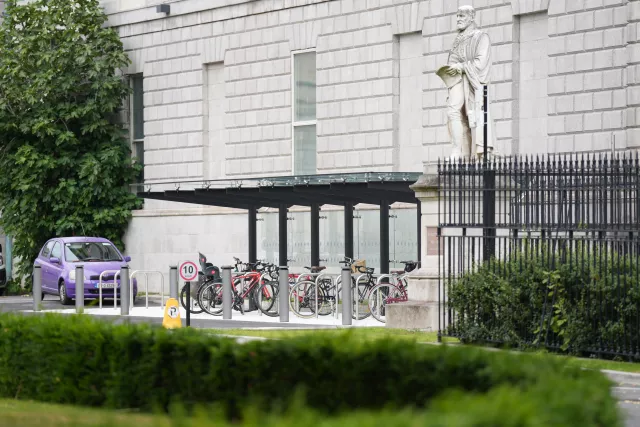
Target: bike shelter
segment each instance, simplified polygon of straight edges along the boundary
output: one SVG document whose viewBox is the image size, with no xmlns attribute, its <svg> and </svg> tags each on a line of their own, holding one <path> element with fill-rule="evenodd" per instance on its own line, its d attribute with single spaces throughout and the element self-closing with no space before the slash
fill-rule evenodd
<svg viewBox="0 0 640 427">
<path fill-rule="evenodd" d="M 290 206 L 305 206 L 311 208 L 310 222 L 311 266 L 320 266 L 320 210 L 322 205 L 344 206 L 344 257 L 353 258 L 354 249 L 353 229 L 354 207 L 361 203 L 379 206 L 380 234 L 380 274 L 389 274 L 389 209 L 391 204 L 398 202 L 417 204 L 417 220 L 416 229 L 418 252 L 415 257 L 420 260 L 421 235 L 420 224 L 421 206 L 410 186 L 417 181 L 421 174 L 417 172 L 363 172 L 357 173 L 308 175 L 195 181 L 178 181 L 135 185 L 139 197 L 158 200 L 241 209 L 248 211 L 248 262 L 257 262 L 257 210 L 264 207 L 278 208 L 278 224 L 279 266 L 288 266 L 287 252 L 287 213 Z"/>
</svg>

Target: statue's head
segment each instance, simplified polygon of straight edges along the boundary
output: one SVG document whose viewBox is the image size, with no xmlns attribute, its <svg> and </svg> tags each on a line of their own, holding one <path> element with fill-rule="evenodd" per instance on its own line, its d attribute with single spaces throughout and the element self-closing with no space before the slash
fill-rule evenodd
<svg viewBox="0 0 640 427">
<path fill-rule="evenodd" d="M 464 31 L 474 22 L 476 13 L 474 8 L 471 6 L 461 6 L 458 10 L 456 17 L 457 27 L 458 31 Z"/>
</svg>

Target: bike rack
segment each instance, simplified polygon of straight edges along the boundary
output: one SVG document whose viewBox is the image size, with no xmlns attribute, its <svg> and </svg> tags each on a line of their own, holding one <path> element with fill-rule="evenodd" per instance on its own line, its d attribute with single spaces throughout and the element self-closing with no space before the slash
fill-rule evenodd
<svg viewBox="0 0 640 427">
<path fill-rule="evenodd" d="M 113 281 L 114 285 L 114 309 L 118 310 L 117 309 L 117 279 L 120 274 L 120 270 L 105 270 L 100 274 L 98 287 L 99 291 L 99 308 L 102 309 L 102 290 L 103 276 L 107 273 L 114 273 L 114 277 Z"/>
<path fill-rule="evenodd" d="M 383 279 L 387 278 L 391 279 L 389 285 L 397 288 L 397 284 L 399 283 L 401 275 L 393 273 L 389 273 L 391 274 L 384 274 L 379 276 L 376 281 L 376 286 L 380 285 Z M 378 302 L 378 308 L 381 304 L 381 300 L 380 299 Z M 381 298 L 380 293 L 378 293 L 378 298 Z"/>
<path fill-rule="evenodd" d="M 339 298 L 337 288 L 337 283 L 336 276 L 328 273 L 321 273 L 317 275 L 315 280 L 316 288 L 316 318 L 318 318 L 317 296 L 317 292 L 319 285 L 319 280 L 323 278 L 328 277 L 332 282 L 336 296 L 335 313 L 335 318 L 338 319 L 338 304 Z"/>
<path fill-rule="evenodd" d="M 392 279 L 392 283 L 389 284 L 393 285 L 395 279 L 396 282 L 397 280 L 397 275 L 393 274 L 383 274 L 379 276 L 376 281 L 376 285 L 380 285 L 383 278 L 388 278 Z"/>
<path fill-rule="evenodd" d="M 303 280 L 313 281 L 313 277 L 317 277 L 318 275 L 327 274 L 325 273 L 312 273 L 308 272 L 310 273 L 302 273 L 296 278 L 295 282 L 296 284 Z"/>
<path fill-rule="evenodd" d="M 145 278 L 145 308 L 149 308 L 148 304 L 149 300 L 148 287 L 148 274 L 156 273 L 160 275 L 161 281 L 161 307 L 164 307 L 164 276 L 162 272 L 154 270 L 134 270 L 130 275 L 130 297 L 129 301 L 130 303 L 130 307 L 134 307 L 133 296 L 133 280 L 137 273 L 144 274 Z M 140 290 L 140 287 L 137 289 Z"/>
<path fill-rule="evenodd" d="M 358 283 L 359 285 L 361 279 L 368 276 L 368 273 L 363 273 L 356 277 L 356 285 L 354 289 L 352 298 L 354 298 L 358 296 L 357 294 L 358 290 Z M 359 299 L 355 305 L 356 307 L 356 321 L 360 320 L 359 317 Z M 372 275 L 372 277 L 376 277 L 374 276 Z"/>
</svg>

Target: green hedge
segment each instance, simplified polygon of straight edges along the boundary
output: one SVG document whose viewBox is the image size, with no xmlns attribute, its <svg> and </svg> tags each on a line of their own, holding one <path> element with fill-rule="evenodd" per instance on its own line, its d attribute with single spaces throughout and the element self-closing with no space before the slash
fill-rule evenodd
<svg viewBox="0 0 640 427">
<path fill-rule="evenodd" d="M 214 403 L 235 418 L 252 404 L 264 410 L 289 407 L 299 390 L 305 394 L 307 405 L 323 414 L 335 414 L 356 409 L 374 410 L 412 407 L 418 409 L 428 407 L 444 420 L 440 425 L 564 425 L 564 420 L 580 420 L 580 426 L 618 426 L 615 402 L 609 395 L 609 381 L 599 373 L 566 366 L 559 358 L 491 352 L 480 349 L 422 345 L 404 340 L 383 340 L 359 342 L 346 335 L 334 338 L 258 341 L 241 345 L 232 340 L 213 337 L 193 329 L 169 331 L 144 325 L 114 325 L 81 316 L 28 316 L 0 314 L 0 397 L 7 397 L 113 408 L 168 409 L 174 401 L 189 405 Z M 476 408 L 477 419 L 496 420 L 502 407 L 507 412 L 505 420 L 548 420 L 543 424 L 515 423 L 455 424 L 462 409 Z M 452 399 L 433 401 L 457 390 L 461 394 Z"/>
<path fill-rule="evenodd" d="M 640 301 L 639 264 L 637 255 L 622 255 L 609 245 L 588 245 L 582 242 L 575 242 L 570 246 L 561 242 L 550 245 L 526 240 L 519 251 L 511 252 L 508 259 L 494 259 L 449 282 L 449 305 L 457 313 L 454 325 L 449 332 L 465 342 L 496 342 L 521 347 L 533 345 L 562 350 L 577 354 L 594 354 L 600 349 L 633 353 L 632 349 L 640 350 L 640 335 L 636 326 L 640 320 Z"/>
</svg>

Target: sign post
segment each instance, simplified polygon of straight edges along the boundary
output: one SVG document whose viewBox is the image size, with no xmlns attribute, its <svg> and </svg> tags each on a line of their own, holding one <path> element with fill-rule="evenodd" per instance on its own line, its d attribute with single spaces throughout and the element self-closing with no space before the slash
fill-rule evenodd
<svg viewBox="0 0 640 427">
<path fill-rule="evenodd" d="M 190 261 L 185 261 L 180 264 L 179 269 L 179 273 L 180 277 L 184 280 L 186 288 L 186 299 L 185 303 L 186 307 L 186 326 L 189 327 L 190 325 L 191 292 L 191 283 L 197 279 L 198 275 L 198 267 L 194 262 Z"/>
</svg>

